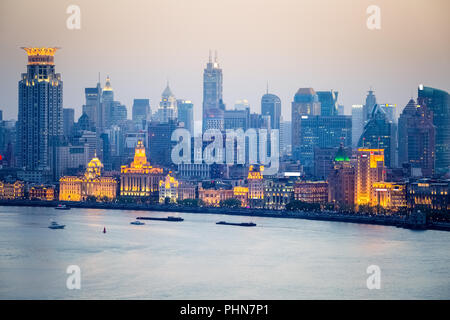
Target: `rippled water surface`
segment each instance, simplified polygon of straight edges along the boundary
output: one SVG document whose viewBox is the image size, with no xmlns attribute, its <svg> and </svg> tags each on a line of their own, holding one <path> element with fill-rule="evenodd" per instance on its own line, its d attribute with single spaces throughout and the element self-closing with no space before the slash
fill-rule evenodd
<svg viewBox="0 0 450 320">
<path fill-rule="evenodd" d="M 450 233 L 441 231 L 413 231 L 393 227 L 290 219 L 254 218 L 257 227 L 250 228 L 216 225 L 217 221 L 249 222 L 251 218 L 200 214 L 177 214 L 185 218 L 183 222 L 148 221 L 142 226 L 129 225 L 139 215 L 167 216 L 167 213 L 134 211 L 79 209 L 61 211 L 50 208 L 14 207 L 0 207 L 0 299 L 53 299 L 262 299 L 450 299 Z M 78 265 L 81 270 L 81 290 L 69 290 L 66 286 L 67 275 L 66 270 L 69 265 Z M 381 290 L 368 290 L 366 284 L 368 265 L 378 265 L 381 270 Z M 52 230 L 47 227 L 52 220 L 67 225 L 65 230 Z M 101 233 L 106 226 L 107 234 Z"/>
</svg>

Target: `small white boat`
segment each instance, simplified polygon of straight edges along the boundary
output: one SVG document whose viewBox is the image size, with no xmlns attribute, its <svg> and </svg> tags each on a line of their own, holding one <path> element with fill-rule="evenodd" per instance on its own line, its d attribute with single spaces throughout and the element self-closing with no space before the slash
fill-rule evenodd
<svg viewBox="0 0 450 320">
<path fill-rule="evenodd" d="M 136 225 L 144 225 L 145 223 L 138 220 L 132 222 L 129 224 Z"/>
<path fill-rule="evenodd" d="M 65 225 L 61 225 L 54 221 L 53 221 L 48 228 L 53 229 L 64 229 Z"/>
<path fill-rule="evenodd" d="M 54 208 L 57 210 L 70 210 L 70 207 L 67 206 L 63 204 L 58 204 L 57 207 Z"/>
</svg>

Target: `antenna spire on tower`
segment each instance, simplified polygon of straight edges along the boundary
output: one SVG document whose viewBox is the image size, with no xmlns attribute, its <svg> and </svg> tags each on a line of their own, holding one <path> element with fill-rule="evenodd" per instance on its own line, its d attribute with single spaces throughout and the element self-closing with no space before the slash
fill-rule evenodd
<svg viewBox="0 0 450 320">
<path fill-rule="evenodd" d="M 211 50 L 209 50 L 209 63 L 212 63 L 212 57 Z"/>
<path fill-rule="evenodd" d="M 216 49 L 215 52 L 215 61 L 213 62 L 217 63 L 218 58 L 217 51 Z"/>
</svg>

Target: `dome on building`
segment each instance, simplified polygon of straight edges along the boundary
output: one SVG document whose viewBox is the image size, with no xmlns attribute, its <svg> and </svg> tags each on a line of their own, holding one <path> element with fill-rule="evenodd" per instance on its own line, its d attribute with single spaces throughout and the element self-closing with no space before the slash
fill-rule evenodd
<svg viewBox="0 0 450 320">
<path fill-rule="evenodd" d="M 174 97 L 174 96 L 169 86 L 169 83 L 167 83 L 167 85 L 162 94 L 162 97 L 168 98 L 169 97 Z"/>
<path fill-rule="evenodd" d="M 110 82 L 110 78 L 111 77 L 107 76 L 106 81 L 106 83 L 103 89 L 103 91 L 111 91 L 113 90 Z"/>
</svg>

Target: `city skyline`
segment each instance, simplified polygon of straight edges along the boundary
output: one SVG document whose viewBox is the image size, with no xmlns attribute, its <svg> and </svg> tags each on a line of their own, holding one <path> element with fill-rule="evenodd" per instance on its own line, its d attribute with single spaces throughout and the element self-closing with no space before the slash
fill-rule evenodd
<svg viewBox="0 0 450 320">
<path fill-rule="evenodd" d="M 229 7 L 216 2 L 206 5 L 203 1 L 192 2 L 190 6 L 168 2 L 171 12 L 146 10 L 139 14 L 130 6 L 127 13 L 137 21 L 126 27 L 108 22 L 117 19 L 120 5 L 91 5 L 83 1 L 79 4 L 82 14 L 81 30 L 68 30 L 65 26 L 67 4 L 53 4 L 49 10 L 55 17 L 55 24 L 61 24 L 61 30 L 54 31 L 54 25 L 42 24 L 24 33 L 20 30 L 12 40 L 6 31 L 11 28 L 35 9 L 35 4 L 30 4 L 19 9 L 16 3 L 5 1 L 0 5 L 5 15 L 0 25 L 2 51 L 6 57 L 1 61 L 3 73 L 0 108 L 4 109 L 4 119 L 17 118 L 17 69 L 23 67 L 23 56 L 18 48 L 28 44 L 31 36 L 34 44 L 62 46 L 56 57 L 59 72 L 65 76 L 64 108 L 75 108 L 75 119 L 80 116 L 84 98 L 84 87 L 94 87 L 100 71 L 103 85 L 106 75 L 110 76 L 118 100 L 125 104 L 130 116 L 133 99 L 149 99 L 152 110 L 156 109 L 161 94 L 168 79 L 177 97 L 194 101 L 194 120 L 201 120 L 202 98 L 202 73 L 210 49 L 218 51 L 220 65 L 223 70 L 223 97 L 228 109 L 232 108 L 236 100 L 247 99 L 253 112 L 260 111 L 260 100 L 269 81 L 269 92 L 279 96 L 282 104 L 282 115 L 285 120 L 290 119 L 290 106 L 295 92 L 301 87 L 311 87 L 319 91 L 332 89 L 339 92 L 339 104 L 343 104 L 348 115 L 353 104 L 363 104 L 367 91 L 372 87 L 380 103 L 392 103 L 403 107 L 415 93 L 418 84 L 448 90 L 448 79 L 450 45 L 436 40 L 436 36 L 446 32 L 448 21 L 440 18 L 448 4 L 444 1 L 434 1 L 440 6 L 428 6 L 419 2 L 393 6 L 384 1 L 379 2 L 382 12 L 382 26 L 380 30 L 368 30 L 365 24 L 367 4 L 362 2 L 349 9 L 345 1 L 341 6 L 328 2 L 319 13 L 317 5 L 307 1 L 297 4 L 285 0 L 277 5 L 269 0 L 258 17 L 250 15 L 257 3 L 251 1 L 244 2 L 238 13 L 232 10 L 234 2 Z M 195 9 L 202 4 L 206 11 L 220 9 L 220 18 L 215 21 L 208 17 L 204 25 L 190 25 L 183 32 L 179 24 L 163 29 L 169 24 L 158 16 L 158 12 L 171 23 L 182 17 L 184 27 L 188 18 L 196 17 Z M 235 39 L 235 45 L 231 46 L 232 31 L 223 29 L 233 14 L 254 22 L 252 27 L 243 29 L 243 34 Z M 278 17 L 292 18 L 290 10 L 301 14 L 297 20 L 264 26 L 261 18 Z M 326 18 L 336 23 L 336 28 L 328 34 L 319 21 Z M 288 38 L 281 33 L 290 30 L 303 30 L 300 41 L 296 40 L 295 33 Z M 330 54 L 322 50 L 322 41 L 337 49 Z M 93 15 L 99 13 L 100 7 L 106 13 L 98 18 L 105 23 L 93 22 Z M 183 40 L 184 32 L 199 34 L 189 37 L 191 44 Z M 265 46 L 263 51 L 257 48 L 271 40 L 274 46 Z M 124 39 L 131 31 L 135 36 L 132 41 Z M 157 22 L 162 23 L 160 28 L 147 28 Z M 300 23 L 302 16 L 307 13 L 312 16 Z M 409 32 L 408 27 L 418 27 L 415 33 Z M 232 29 L 240 27 L 239 18 Z M 310 50 L 305 50 L 305 43 L 309 43 Z M 146 18 L 155 18 L 153 22 L 148 22 Z M 414 45 L 419 38 L 422 45 Z M 196 28 L 205 27 L 204 33 Z M 151 3 L 144 8 L 153 8 Z M 243 72 L 243 68 L 254 72 Z M 89 45 L 89 51 L 82 45 Z M 401 8 L 402 14 L 396 14 Z"/>
</svg>

